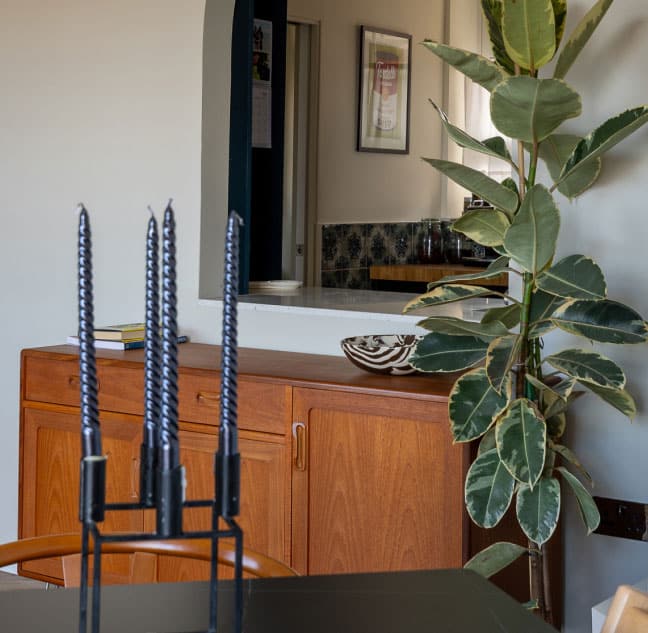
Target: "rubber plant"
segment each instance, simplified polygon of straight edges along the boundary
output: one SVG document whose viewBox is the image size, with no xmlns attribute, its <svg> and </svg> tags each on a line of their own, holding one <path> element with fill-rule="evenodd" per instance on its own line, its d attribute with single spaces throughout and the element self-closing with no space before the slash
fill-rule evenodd
<svg viewBox="0 0 648 633">
<path fill-rule="evenodd" d="M 436 105 L 447 135 L 459 146 L 508 161 L 515 177 L 500 182 L 460 164 L 434 158 L 424 159 L 433 167 L 493 206 L 464 214 L 452 228 L 501 255 L 484 272 L 446 277 L 406 305 L 405 312 L 492 294 L 494 290 L 478 286 L 479 281 L 507 272 L 521 277 L 521 298 L 485 312 L 480 323 L 433 315 L 419 323 L 428 332 L 418 344 L 410 362 L 424 372 L 454 372 L 466 370 L 455 382 L 449 398 L 449 420 L 455 442 L 480 442 L 465 481 L 465 504 L 474 523 L 486 528 L 495 527 L 512 504 L 529 546 L 499 542 L 480 552 L 467 565 L 488 577 L 522 555 L 530 556 L 530 607 L 538 610 L 546 620 L 552 621 L 546 565 L 546 546 L 557 528 L 561 507 L 561 486 L 574 494 L 588 533 L 596 529 L 600 516 L 588 488 L 591 479 L 573 452 L 562 443 L 568 408 L 586 389 L 630 418 L 637 412 L 622 367 L 596 350 L 591 342 L 623 344 L 645 343 L 648 339 L 647 322 L 633 309 L 608 297 L 604 273 L 592 258 L 575 253 L 554 261 L 561 216 L 553 196 L 556 191 L 572 199 L 595 183 L 601 168 L 601 156 L 648 121 L 648 105 L 632 108 L 604 122 L 584 138 L 556 131 L 562 123 L 581 114 L 581 98 L 564 78 L 611 5 L 613 0 L 596 1 L 562 46 L 568 0 L 481 0 L 495 59 L 427 40 L 423 44 L 433 53 L 489 92 L 492 122 L 502 136 L 479 141 L 452 124 Z M 545 356 L 542 341 L 556 328 L 585 339 L 582 345 Z M 549 183 L 537 182 L 538 161 L 546 163 Z M 511 138 L 518 151 L 514 160 L 503 137 Z M 557 56 L 552 73 L 544 67 Z"/>
</svg>

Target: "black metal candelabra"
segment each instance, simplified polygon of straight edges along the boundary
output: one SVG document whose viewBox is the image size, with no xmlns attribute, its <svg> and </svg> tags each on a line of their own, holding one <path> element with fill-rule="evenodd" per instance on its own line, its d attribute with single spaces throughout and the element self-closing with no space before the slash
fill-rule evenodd
<svg viewBox="0 0 648 633">
<path fill-rule="evenodd" d="M 218 541 L 227 537 L 235 539 L 235 632 L 240 633 L 242 625 L 242 570 L 243 534 L 235 519 L 239 512 L 240 470 L 237 429 L 237 328 L 238 246 L 241 218 L 233 210 L 228 219 L 225 249 L 225 269 L 222 352 L 221 408 L 219 426 L 219 446 L 215 458 L 215 499 L 184 501 L 184 469 L 180 462 L 178 430 L 178 377 L 175 224 L 173 209 L 170 201 L 164 213 L 162 253 L 162 300 L 160 309 L 157 224 L 153 212 L 149 221 L 146 244 L 146 305 L 144 423 L 141 451 L 140 498 L 138 503 L 105 503 L 106 457 L 102 455 L 98 405 L 93 313 L 91 237 L 89 218 L 86 209 L 80 204 L 78 253 L 79 275 L 79 319 L 81 407 L 81 439 L 82 449 L 79 517 L 82 525 L 81 578 L 79 620 L 79 633 L 87 633 L 88 622 L 89 540 L 91 535 L 94 543 L 91 632 L 100 632 L 101 570 L 101 551 L 103 543 L 139 540 L 210 538 L 211 545 L 210 599 L 208 633 L 216 633 L 217 625 Z M 104 534 L 99 527 L 107 511 L 139 510 L 155 507 L 157 519 L 155 533 Z M 212 509 L 211 530 L 184 532 L 182 524 L 182 512 L 185 507 L 208 507 Z M 221 529 L 221 520 L 227 527 Z"/>
</svg>

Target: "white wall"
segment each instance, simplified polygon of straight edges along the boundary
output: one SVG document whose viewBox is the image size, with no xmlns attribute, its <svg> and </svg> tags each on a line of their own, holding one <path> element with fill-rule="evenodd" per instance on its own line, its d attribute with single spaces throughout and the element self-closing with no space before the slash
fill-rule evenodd
<svg viewBox="0 0 648 633">
<path fill-rule="evenodd" d="M 442 67 L 439 61 L 419 44 L 426 38 L 442 39 L 444 28 L 444 0 L 408 0 L 404 2 L 376 2 L 372 0 L 326 0 L 288 0 L 288 12 L 290 16 L 305 18 L 319 23 L 321 30 L 320 49 L 318 189 L 317 223 L 415 221 L 423 217 L 448 215 L 440 205 L 441 183 L 438 173 L 422 161 L 420 157 L 438 155 L 441 149 L 441 125 L 427 99 L 441 103 L 443 91 Z M 356 152 L 356 139 L 359 25 L 388 29 L 412 35 L 411 111 L 410 118 L 410 149 L 408 155 Z"/>
<path fill-rule="evenodd" d="M 645 199 L 648 168 L 648 129 L 644 128 L 606 156 L 600 183 L 574 203 L 561 199 L 562 225 L 560 248 L 563 254 L 582 252 L 595 258 L 606 273 L 610 298 L 633 305 L 644 317 L 648 317 L 648 283 L 646 279 L 646 241 L 648 230 Z M 648 502 L 648 399 L 645 395 L 648 378 L 648 350 L 645 345 L 620 347 L 600 345 L 600 351 L 620 363 L 628 373 L 628 388 L 636 397 L 640 413 L 633 424 L 592 396 L 586 396 L 576 404 L 569 422 L 569 443 L 589 469 L 596 483 L 596 495 Z M 583 116 L 566 127 L 583 135 L 605 120 L 627 108 L 648 102 L 648 84 L 645 80 L 645 66 L 648 55 L 648 4 L 643 0 L 621 0 L 615 3 L 566 79 L 583 96 Z M 589 610 L 591 605 L 612 594 L 618 584 L 648 577 L 648 547 L 646 543 L 595 535 L 587 537 L 571 501 L 565 526 L 566 630 L 570 633 L 589 633 Z M 567 33 L 594 2 L 588 0 L 570 0 Z"/>
</svg>

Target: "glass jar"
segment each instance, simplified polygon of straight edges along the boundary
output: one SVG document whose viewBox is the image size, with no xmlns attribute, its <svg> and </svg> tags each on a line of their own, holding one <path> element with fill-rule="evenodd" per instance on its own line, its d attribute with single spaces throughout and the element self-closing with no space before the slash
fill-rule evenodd
<svg viewBox="0 0 648 633">
<path fill-rule="evenodd" d="M 433 218 L 422 219 L 422 231 L 419 239 L 418 248 L 418 254 L 419 262 L 423 264 L 433 264 L 442 263 L 444 259 L 443 232 L 441 220 Z"/>
</svg>

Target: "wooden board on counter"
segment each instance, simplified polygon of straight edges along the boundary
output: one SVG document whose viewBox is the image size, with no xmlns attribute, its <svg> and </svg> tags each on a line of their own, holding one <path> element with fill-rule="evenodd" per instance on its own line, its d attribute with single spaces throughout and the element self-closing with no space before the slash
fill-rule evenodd
<svg viewBox="0 0 648 633">
<path fill-rule="evenodd" d="M 375 265 L 370 267 L 370 280 L 417 282 L 424 282 L 428 283 L 438 281 L 446 276 L 478 273 L 486 268 L 457 264 L 402 264 L 398 265 Z M 508 287 L 508 273 L 503 273 L 496 277 L 472 281 L 467 281 L 462 283 L 491 287 Z"/>
</svg>

